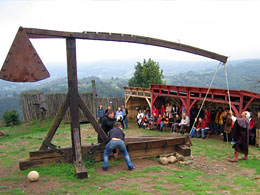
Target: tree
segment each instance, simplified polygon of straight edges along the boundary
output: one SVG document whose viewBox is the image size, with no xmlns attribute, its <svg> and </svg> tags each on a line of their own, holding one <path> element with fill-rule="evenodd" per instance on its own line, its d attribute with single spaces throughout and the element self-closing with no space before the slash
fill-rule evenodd
<svg viewBox="0 0 260 195">
<path fill-rule="evenodd" d="M 6 125 L 9 126 L 18 125 L 20 122 L 19 118 L 19 114 L 15 111 L 17 110 L 8 110 L 4 112 L 3 115 L 3 119 Z"/>
<path fill-rule="evenodd" d="M 163 79 L 162 81 L 163 75 L 163 70 L 160 70 L 160 68 L 159 63 L 154 61 L 150 59 L 147 62 L 144 58 L 143 64 L 142 64 L 139 62 L 137 62 L 137 64 L 135 67 L 135 72 L 133 77 L 128 81 L 129 86 L 136 87 L 148 88 L 149 86 L 149 84 L 163 84 Z"/>
</svg>

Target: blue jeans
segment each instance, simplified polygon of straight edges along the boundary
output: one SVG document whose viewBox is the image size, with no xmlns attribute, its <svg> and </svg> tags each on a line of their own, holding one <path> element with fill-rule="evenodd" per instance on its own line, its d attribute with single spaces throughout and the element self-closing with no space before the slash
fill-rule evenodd
<svg viewBox="0 0 260 195">
<path fill-rule="evenodd" d="M 161 131 L 163 127 L 167 125 L 168 124 L 166 124 L 163 122 L 161 122 L 160 125 L 160 129 Z"/>
<path fill-rule="evenodd" d="M 197 137 L 200 137 L 200 132 L 201 130 L 202 136 L 202 138 L 205 138 L 205 135 L 206 129 L 201 129 L 198 131 L 197 132 Z M 191 131 L 190 136 L 193 137 L 194 137 L 195 131 L 196 133 L 196 128 L 193 128 Z"/>
<path fill-rule="evenodd" d="M 128 116 L 124 116 L 122 126 L 124 129 L 124 124 L 125 122 L 125 127 L 128 128 L 127 117 Z"/>
<path fill-rule="evenodd" d="M 109 155 L 112 150 L 119 148 L 119 150 L 123 153 L 125 161 L 127 165 L 129 170 L 132 170 L 133 168 L 132 161 L 131 163 L 130 157 L 127 151 L 124 141 L 120 140 L 121 141 L 111 140 L 106 146 L 104 153 L 104 157 L 103 170 L 107 170 L 108 168 Z"/>
<path fill-rule="evenodd" d="M 202 137 L 203 138 L 205 138 L 205 135 L 206 129 L 200 129 L 200 131 L 197 132 L 197 137 L 200 137 L 200 132 L 201 130 Z"/>
<path fill-rule="evenodd" d="M 190 136 L 193 137 L 194 137 L 195 131 L 196 133 L 196 128 L 193 128 L 190 133 Z"/>
</svg>

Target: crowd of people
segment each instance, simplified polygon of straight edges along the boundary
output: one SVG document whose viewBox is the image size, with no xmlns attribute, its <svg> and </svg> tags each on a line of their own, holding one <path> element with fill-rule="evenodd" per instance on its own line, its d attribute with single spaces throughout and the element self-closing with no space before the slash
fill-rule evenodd
<svg viewBox="0 0 260 195">
<path fill-rule="evenodd" d="M 171 128 L 172 133 L 178 132 L 183 133 L 186 131 L 186 133 L 190 133 L 190 136 L 205 139 L 207 134 L 214 134 L 223 136 L 223 141 L 233 142 L 233 145 L 236 141 L 232 139 L 231 132 L 234 122 L 232 119 L 232 113 L 230 113 L 228 108 L 223 109 L 222 107 L 215 108 L 209 109 L 206 108 L 202 109 L 200 104 L 195 105 L 190 111 L 190 116 L 187 115 L 185 106 L 181 105 L 180 107 L 176 105 L 171 105 L 169 102 L 166 107 L 163 104 L 159 109 L 153 106 L 151 113 L 149 109 L 139 110 L 136 118 L 139 128 L 147 128 L 152 130 L 156 130 L 163 131 L 164 126 L 167 126 Z M 255 144 L 256 130 L 254 119 L 251 114 L 249 121 L 250 125 L 249 134 L 249 143 L 253 145 Z"/>
</svg>

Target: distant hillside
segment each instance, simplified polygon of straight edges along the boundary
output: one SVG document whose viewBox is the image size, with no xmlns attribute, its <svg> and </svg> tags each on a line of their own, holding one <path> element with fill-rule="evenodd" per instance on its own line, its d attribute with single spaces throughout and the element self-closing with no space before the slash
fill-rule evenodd
<svg viewBox="0 0 260 195">
<path fill-rule="evenodd" d="M 104 67 L 105 66 L 97 67 L 95 72 L 100 73 L 101 77 L 93 76 L 87 76 L 88 74 L 83 71 L 85 69 L 79 69 L 79 80 L 78 79 L 80 93 L 87 92 L 91 93 L 92 88 L 91 85 L 91 79 L 96 81 L 97 94 L 101 97 L 123 97 L 124 93 L 123 86 L 127 86 L 130 76 L 122 76 L 125 73 L 130 70 L 134 73 L 134 65 L 129 68 L 130 64 L 121 66 L 117 65 Z M 27 90 L 32 90 L 34 89 L 41 90 L 45 93 L 67 92 L 67 85 L 66 72 L 59 72 L 57 69 L 55 79 L 50 78 L 39 82 L 31 83 L 16 83 L 0 80 L 0 117 L 5 110 L 10 109 L 16 109 L 21 115 L 21 107 L 19 97 L 20 92 Z M 167 85 L 180 85 L 191 86 L 208 87 L 212 79 L 212 77 L 217 66 L 217 63 L 207 62 L 183 62 L 178 64 L 170 64 L 159 62 L 161 67 L 164 71 L 164 79 Z M 249 80 L 260 80 L 260 60 L 256 59 L 252 60 L 242 60 L 229 62 L 227 66 L 229 85 L 230 89 L 236 89 L 240 90 L 243 89 L 260 93 L 260 85 L 256 86 L 254 82 Z M 225 77 L 223 67 L 219 71 L 213 84 L 213 88 L 226 88 Z M 114 75 L 118 75 L 121 74 L 121 76 L 115 77 Z M 90 72 L 91 68 L 85 70 Z M 62 77 L 58 77 L 58 72 Z"/>
<path fill-rule="evenodd" d="M 236 63 L 232 63 L 227 64 L 228 80 L 230 89 L 243 90 L 253 91 L 259 93 L 260 93 L 260 86 L 256 84 L 253 80 L 260 80 L 260 60 L 249 60 Z M 195 86 L 208 87 L 212 79 L 215 70 L 210 69 L 212 70 L 208 71 L 199 71 L 201 72 L 190 71 L 185 73 L 181 73 L 177 75 L 169 76 L 165 76 L 166 83 L 172 85 L 180 85 Z M 217 88 L 226 88 L 225 76 L 223 66 L 218 72 L 212 87 Z"/>
</svg>

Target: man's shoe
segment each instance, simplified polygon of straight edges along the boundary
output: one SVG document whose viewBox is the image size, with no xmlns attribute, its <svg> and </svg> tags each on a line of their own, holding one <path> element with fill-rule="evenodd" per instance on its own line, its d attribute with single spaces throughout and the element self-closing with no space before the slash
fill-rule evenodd
<svg viewBox="0 0 260 195">
<path fill-rule="evenodd" d="M 133 168 L 129 168 L 128 167 L 129 171 L 133 171 L 135 168 L 134 166 Z"/>
</svg>

